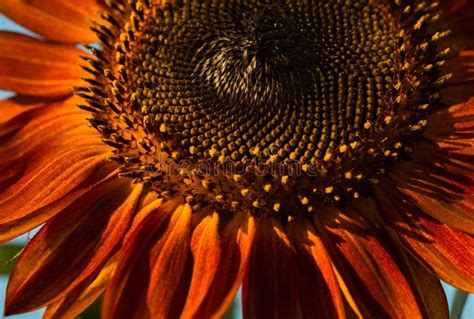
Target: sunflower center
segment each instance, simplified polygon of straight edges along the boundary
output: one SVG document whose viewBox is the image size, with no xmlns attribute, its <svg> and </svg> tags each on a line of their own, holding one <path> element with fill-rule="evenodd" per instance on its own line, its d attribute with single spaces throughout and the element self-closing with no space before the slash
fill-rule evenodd
<svg viewBox="0 0 474 319">
<path fill-rule="evenodd" d="M 309 88 L 314 79 L 313 71 L 315 66 L 314 60 L 316 57 L 314 45 L 308 38 L 309 34 L 305 34 L 296 18 L 282 12 L 282 6 L 261 4 L 254 8 L 228 8 L 229 12 L 217 16 L 214 27 L 221 27 L 213 29 L 208 23 L 209 29 L 195 42 L 196 55 L 192 62 L 197 73 L 202 80 L 208 82 L 210 89 L 215 95 L 215 104 L 227 104 L 236 108 L 242 108 L 247 112 L 256 112 L 263 115 L 270 111 L 274 112 L 278 109 L 289 104 L 294 104 Z"/>
<path fill-rule="evenodd" d="M 134 66 L 136 80 L 145 79 L 135 89 L 146 109 L 145 114 L 152 116 L 152 125 L 168 133 L 162 138 L 174 141 L 174 148 L 187 156 L 209 158 L 211 154 L 221 155 L 236 161 L 262 160 L 274 156 L 274 161 L 296 160 L 301 164 L 323 158 L 325 154 L 341 145 L 357 141 L 365 123 L 374 121 L 383 112 L 389 113 L 393 107 L 391 96 L 398 93 L 391 83 L 397 67 L 404 61 L 393 52 L 398 38 L 397 21 L 387 13 L 387 7 L 363 6 L 358 2 L 334 2 L 330 4 L 281 2 L 277 4 L 264 2 L 246 1 L 239 3 L 228 2 L 224 5 L 206 7 L 206 3 L 186 2 L 165 8 L 151 24 L 140 44 L 137 62 Z"/>
<path fill-rule="evenodd" d="M 90 105 L 84 106 L 95 114 L 91 122 L 104 136 L 104 141 L 117 149 L 114 159 L 122 164 L 123 175 L 148 184 L 162 196 L 184 196 L 187 201 L 221 211 L 249 209 L 257 213 L 277 213 L 283 216 L 317 210 L 318 205 L 337 202 L 358 196 L 367 191 L 392 164 L 406 156 L 414 138 L 426 123 L 427 108 L 436 103 L 438 87 L 443 81 L 438 70 L 446 52 L 440 51 L 435 42 L 446 33 L 428 31 L 429 22 L 436 19 L 436 4 L 418 1 L 406 6 L 402 0 L 372 1 L 276 1 L 184 0 L 157 6 L 147 1 L 133 0 L 126 4 L 110 4 L 109 12 L 103 14 L 105 23 L 95 27 L 104 49 L 94 51 L 98 59 L 91 62 L 95 78 L 90 80 L 91 86 L 78 93 L 87 98 Z"/>
</svg>

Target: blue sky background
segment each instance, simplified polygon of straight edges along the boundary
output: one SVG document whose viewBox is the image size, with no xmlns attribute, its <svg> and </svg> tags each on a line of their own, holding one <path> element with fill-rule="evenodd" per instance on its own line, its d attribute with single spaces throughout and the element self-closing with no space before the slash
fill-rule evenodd
<svg viewBox="0 0 474 319">
<path fill-rule="evenodd" d="M 7 30 L 19 32 L 24 33 L 31 33 L 19 26 L 0 14 L 0 30 Z M 4 304 L 6 287 L 8 277 L 0 275 L 0 317 L 3 318 L 3 308 Z M 474 319 L 474 299 L 471 294 L 468 299 L 467 304 L 462 317 L 464 319 Z M 36 319 L 41 318 L 43 311 L 38 311 L 27 314 L 7 317 L 7 318 L 12 319 Z M 455 289 L 450 286 L 443 283 L 447 296 L 448 300 L 451 304 L 452 299 Z M 0 90 L 0 99 L 2 99 L 11 96 L 12 94 L 8 92 Z M 13 241 L 13 242 L 18 243 L 22 243 L 26 242 L 26 237 L 24 236 Z M 0 0 L 1 1 L 7 1 L 5 0 Z"/>
</svg>

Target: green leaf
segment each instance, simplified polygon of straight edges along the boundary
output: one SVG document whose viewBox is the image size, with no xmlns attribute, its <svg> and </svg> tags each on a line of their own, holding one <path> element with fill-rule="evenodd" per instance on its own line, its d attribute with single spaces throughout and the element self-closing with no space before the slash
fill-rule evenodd
<svg viewBox="0 0 474 319">
<path fill-rule="evenodd" d="M 228 311 L 225 315 L 223 319 L 237 319 L 238 317 L 239 307 L 239 303 L 236 298 Z"/>
<path fill-rule="evenodd" d="M 12 270 L 16 262 L 17 257 L 18 253 L 25 247 L 23 245 L 3 244 L 5 245 L 0 245 L 0 274 L 4 275 L 8 275 Z"/>
<path fill-rule="evenodd" d="M 460 319 L 462 315 L 469 293 L 464 292 L 460 290 L 456 290 L 453 299 L 451 313 L 450 315 L 451 319 Z"/>
<path fill-rule="evenodd" d="M 101 296 L 96 300 L 85 310 L 75 319 L 100 319 L 101 317 L 101 306 L 103 298 L 103 296 Z"/>
</svg>

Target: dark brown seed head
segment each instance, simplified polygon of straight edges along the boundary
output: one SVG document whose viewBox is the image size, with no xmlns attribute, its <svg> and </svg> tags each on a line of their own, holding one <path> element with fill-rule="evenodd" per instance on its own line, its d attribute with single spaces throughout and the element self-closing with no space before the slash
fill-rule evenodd
<svg viewBox="0 0 474 319">
<path fill-rule="evenodd" d="M 97 59 L 90 61 L 92 80 L 87 90 L 78 90 L 90 103 L 82 108 L 94 113 L 92 123 L 104 136 L 104 142 L 116 148 L 114 160 L 122 164 L 122 175 L 145 183 L 162 196 L 181 196 L 197 208 L 207 207 L 224 213 L 244 209 L 259 214 L 279 214 L 281 218 L 316 211 L 319 206 L 356 198 L 371 188 L 392 164 L 409 156 L 410 148 L 425 125 L 427 113 L 437 105 L 439 87 L 449 76 L 441 76 L 439 69 L 449 51 L 439 48 L 437 41 L 448 33 L 434 29 L 438 2 L 392 0 L 328 1 L 182 0 L 160 6 L 139 0 L 111 4 L 108 12 L 103 14 L 104 22 L 94 28 L 102 42 L 101 49 L 93 49 Z"/>
</svg>

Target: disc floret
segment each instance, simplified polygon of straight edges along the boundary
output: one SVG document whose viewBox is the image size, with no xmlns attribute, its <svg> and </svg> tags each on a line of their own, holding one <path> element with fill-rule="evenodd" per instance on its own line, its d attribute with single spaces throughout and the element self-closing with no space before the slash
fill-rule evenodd
<svg viewBox="0 0 474 319">
<path fill-rule="evenodd" d="M 430 24 L 437 19 L 437 2 L 411 1 L 309 1 L 184 1 L 157 5 L 147 1 L 133 0 L 126 2 L 111 2 L 102 22 L 93 28 L 101 41 L 101 50 L 90 48 L 95 58 L 85 58 L 90 64 L 84 68 L 93 76 L 76 93 L 88 102 L 80 107 L 93 113 L 90 123 L 103 135 L 103 142 L 115 148 L 115 155 L 109 159 L 121 164 L 121 175 L 147 184 L 162 197 L 180 196 L 196 209 L 211 209 L 224 213 L 242 210 L 285 217 L 297 214 L 316 213 L 321 205 L 336 205 L 368 193 L 392 165 L 410 156 L 411 148 L 427 123 L 426 118 L 439 101 L 439 87 L 450 78 L 439 71 L 450 50 L 440 48 L 438 42 L 449 32 L 431 31 Z"/>
</svg>

